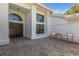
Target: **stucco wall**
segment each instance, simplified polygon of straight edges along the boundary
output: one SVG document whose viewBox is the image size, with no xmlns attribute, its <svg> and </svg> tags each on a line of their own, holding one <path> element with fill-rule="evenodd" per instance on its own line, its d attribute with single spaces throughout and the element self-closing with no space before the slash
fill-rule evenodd
<svg viewBox="0 0 79 59">
<path fill-rule="evenodd" d="M 56 28 L 60 28 L 60 26 L 64 26 L 68 24 L 68 22 L 64 19 L 66 18 L 56 17 L 50 17 L 49 22 L 50 32 L 52 35 L 52 32 L 58 32 L 56 31 L 60 32 L 60 30 L 58 29 L 54 29 Z"/>
<path fill-rule="evenodd" d="M 41 9 L 38 9 L 37 7 L 36 12 L 36 13 L 40 14 L 44 16 L 44 34 L 36 34 L 36 38 L 40 38 L 47 37 L 47 33 L 48 35 L 47 30 L 47 20 L 48 20 L 47 16 L 47 12 L 46 12 Z M 48 13 L 48 15 L 49 15 L 49 14 Z"/>
<path fill-rule="evenodd" d="M 17 4 L 15 3 L 13 4 L 14 6 L 17 7 L 15 8 L 13 7 L 13 9 L 16 9 L 16 10 L 10 10 L 10 13 L 14 12 L 14 13 L 17 13 L 22 16 L 23 18 L 26 18 L 24 19 L 24 23 L 25 23 L 25 28 L 24 28 L 25 30 L 24 31 L 25 31 L 24 34 L 25 37 L 28 37 L 32 39 L 42 38 L 42 37 L 46 37 L 47 36 L 47 20 L 48 20 L 47 18 L 49 17 L 47 16 L 48 15 L 47 12 L 49 12 L 49 11 L 47 11 L 46 9 L 43 9 L 43 8 L 35 5 L 31 5 L 31 4 Z M 40 14 L 45 16 L 45 19 L 44 20 L 45 20 L 45 24 L 44 24 L 45 25 L 45 33 L 44 34 L 40 34 L 38 35 L 38 34 L 36 34 L 36 13 L 42 14 Z M 17 9 L 16 8 L 19 6 L 20 7 L 21 6 L 21 10 L 23 7 L 27 9 L 25 11 L 27 11 L 27 12 L 24 13 L 25 15 L 23 15 L 23 13 L 19 12 L 16 11 Z M 11 8 L 12 8 L 12 5 L 11 5 Z M 26 7 L 25 5 L 27 5 Z M 17 6 L 17 5 L 19 5 Z M 15 4 L 15 5 L 14 4 Z M 24 6 L 25 6 L 25 7 Z M 28 11 L 27 11 L 28 10 Z"/>
<path fill-rule="evenodd" d="M 20 15 L 22 18 L 24 22 L 25 19 L 25 13 L 23 12 L 19 12 L 13 9 L 9 8 L 9 14 L 14 13 Z"/>
<path fill-rule="evenodd" d="M 61 19 L 63 18 L 53 18 L 52 16 L 50 23 L 51 25 L 50 34 L 54 33 L 52 32 L 60 33 L 64 35 L 66 35 L 68 33 L 73 33 L 74 35 L 74 42 L 78 42 L 79 44 L 79 21 L 73 21 L 71 22 L 65 19 L 66 18 Z M 51 22 L 52 22 L 52 23 L 51 24 Z"/>
<path fill-rule="evenodd" d="M 40 38 L 47 37 L 48 33 L 46 32 L 48 32 L 47 27 L 48 23 L 47 25 L 47 19 L 48 21 L 49 14 L 46 13 L 50 12 L 48 10 L 43 8 L 40 6 L 33 4 L 17 4 L 15 5 L 21 6 L 30 10 L 28 13 L 26 13 L 25 28 L 25 33 L 26 37 L 30 37 L 29 38 L 31 37 L 31 39 L 35 39 Z M 45 24 L 45 33 L 43 34 L 38 34 L 40 35 L 36 34 L 36 13 L 38 13 L 45 16 L 45 20 L 44 18 L 45 22 L 44 26 Z M 26 7 L 26 5 L 27 5 L 27 6 Z"/>
<path fill-rule="evenodd" d="M 6 3 L 0 3 L 0 45 L 7 44 L 9 44 L 9 29 L 8 24 L 9 26 L 8 21 L 8 4 Z"/>
<path fill-rule="evenodd" d="M 47 29 L 48 22 L 47 22 L 49 15 L 48 11 L 44 10 L 43 12 L 42 8 L 39 8 L 35 6 L 33 6 L 32 9 L 32 15 L 31 13 L 32 17 L 31 16 L 32 20 L 32 39 L 42 38 L 47 37 L 48 33 L 48 29 L 47 31 L 48 27 Z M 45 24 L 44 22 L 44 27 L 45 31 L 44 29 L 44 34 L 36 34 L 36 22 L 37 24 L 36 19 L 36 13 L 43 15 L 44 15 L 44 20 Z"/>
<path fill-rule="evenodd" d="M 31 32 L 32 34 L 31 29 L 31 11 L 28 11 L 28 13 L 26 13 L 25 20 L 25 37 L 31 38 Z"/>
<path fill-rule="evenodd" d="M 26 16 L 24 12 L 19 12 L 14 9 L 13 9 L 9 7 L 9 14 L 13 13 L 17 14 L 21 16 L 23 21 L 23 36 L 25 36 L 26 35 L 25 30 L 25 20 L 28 20 L 24 18 L 26 17 L 24 16 Z M 9 21 L 10 21 L 10 20 L 9 19 Z M 16 22 L 17 22 L 17 21 L 16 20 Z"/>
<path fill-rule="evenodd" d="M 32 3 L 11 3 L 22 7 L 23 7 L 30 10 L 32 6 Z"/>
<path fill-rule="evenodd" d="M 15 13 L 21 16 L 23 20 L 23 37 L 26 37 L 31 38 L 31 11 L 27 9 L 25 9 L 21 7 L 18 7 L 17 4 L 15 9 L 12 9 L 15 7 L 11 6 L 9 9 L 9 14 L 14 13 Z M 20 8 L 20 11 L 18 12 L 17 8 Z M 10 5 L 11 5 L 11 4 L 10 3 Z M 17 21 L 16 20 L 16 22 L 17 22 Z"/>
</svg>

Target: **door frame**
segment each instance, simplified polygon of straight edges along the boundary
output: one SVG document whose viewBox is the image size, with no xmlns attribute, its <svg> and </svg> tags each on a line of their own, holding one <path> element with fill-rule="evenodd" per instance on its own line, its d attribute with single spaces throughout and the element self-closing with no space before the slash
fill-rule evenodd
<svg viewBox="0 0 79 59">
<path fill-rule="evenodd" d="M 15 23 L 23 24 L 23 29 L 22 27 L 23 31 L 23 38 L 24 36 L 24 31 L 25 33 L 24 29 L 24 25 L 23 21 L 19 21 L 9 20 L 9 24 L 10 22 Z M 10 29 L 9 30 L 10 32 Z"/>
</svg>

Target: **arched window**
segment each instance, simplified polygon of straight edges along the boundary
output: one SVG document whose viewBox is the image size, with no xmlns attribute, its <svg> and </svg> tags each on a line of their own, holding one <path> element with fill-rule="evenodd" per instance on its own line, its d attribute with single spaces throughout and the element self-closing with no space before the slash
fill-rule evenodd
<svg viewBox="0 0 79 59">
<path fill-rule="evenodd" d="M 23 21 L 23 19 L 17 14 L 13 13 L 9 15 L 10 20 L 21 21 Z"/>
</svg>

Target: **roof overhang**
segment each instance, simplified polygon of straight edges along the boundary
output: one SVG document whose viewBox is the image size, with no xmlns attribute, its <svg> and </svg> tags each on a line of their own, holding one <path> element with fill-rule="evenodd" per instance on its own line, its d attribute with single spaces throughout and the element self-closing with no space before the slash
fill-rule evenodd
<svg viewBox="0 0 79 59">
<path fill-rule="evenodd" d="M 53 10 L 52 10 L 44 5 L 40 3 L 32 3 L 35 4 L 47 10 L 51 13 L 53 13 Z"/>
</svg>

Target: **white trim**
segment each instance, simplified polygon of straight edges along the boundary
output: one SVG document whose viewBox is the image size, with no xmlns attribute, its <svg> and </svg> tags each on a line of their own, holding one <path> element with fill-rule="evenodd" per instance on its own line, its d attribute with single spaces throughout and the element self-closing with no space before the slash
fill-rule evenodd
<svg viewBox="0 0 79 59">
<path fill-rule="evenodd" d="M 31 35 L 31 39 L 35 39 L 36 37 L 36 6 L 35 8 L 32 4 L 31 15 L 31 33 L 32 31 Z"/>
<path fill-rule="evenodd" d="M 46 24 L 43 22 L 36 22 L 36 24 Z"/>
<path fill-rule="evenodd" d="M 45 31 L 46 27 L 45 22 L 46 22 L 45 17 L 43 14 L 44 18 L 44 22 L 38 22 L 36 18 L 36 26 L 37 24 L 44 25 L 44 33 L 38 34 L 36 32 L 36 36 L 45 36 L 46 34 L 46 29 Z M 39 15 L 41 15 L 40 13 Z M 36 30 L 37 32 L 37 29 Z"/>
<path fill-rule="evenodd" d="M 18 23 L 24 24 L 23 23 L 23 21 L 21 21 L 9 20 L 9 22 Z"/>
</svg>

